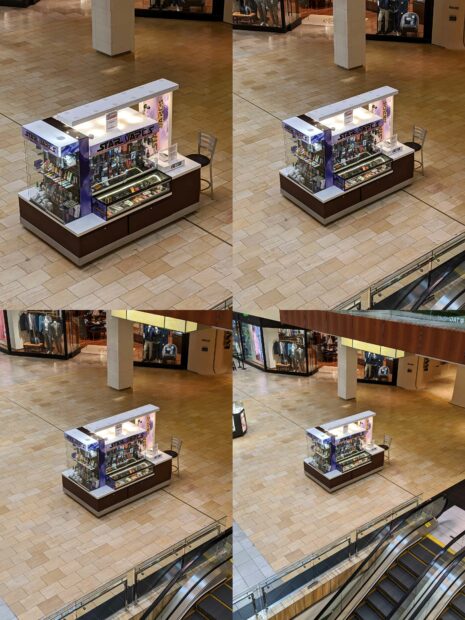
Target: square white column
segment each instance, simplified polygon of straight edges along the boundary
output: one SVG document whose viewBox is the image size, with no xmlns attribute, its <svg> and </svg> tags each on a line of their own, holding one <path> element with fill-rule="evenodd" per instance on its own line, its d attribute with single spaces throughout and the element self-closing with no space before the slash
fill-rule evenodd
<svg viewBox="0 0 465 620">
<path fill-rule="evenodd" d="M 134 51 L 135 45 L 135 9 L 134 0 L 92 0 L 92 38 L 93 48 L 102 53 L 112 56 L 128 52 Z"/>
<path fill-rule="evenodd" d="M 461 365 L 457 365 L 457 372 L 455 381 L 453 394 L 452 398 L 450 402 L 456 406 L 465 407 L 465 366 Z"/>
<path fill-rule="evenodd" d="M 333 4 L 334 24 L 334 60 L 335 64 L 347 69 L 351 69 L 365 65 L 366 41 L 366 28 L 365 24 L 366 12 L 366 4 L 365 0 L 335 0 Z"/>
<path fill-rule="evenodd" d="M 338 345 L 338 396 L 345 400 L 355 399 L 357 390 L 357 350 L 351 347 L 341 345 L 339 340 Z"/>
<path fill-rule="evenodd" d="M 133 387 L 133 325 L 131 321 L 112 317 L 110 312 L 107 312 L 107 380 L 108 386 L 117 390 L 121 390 Z"/>
</svg>

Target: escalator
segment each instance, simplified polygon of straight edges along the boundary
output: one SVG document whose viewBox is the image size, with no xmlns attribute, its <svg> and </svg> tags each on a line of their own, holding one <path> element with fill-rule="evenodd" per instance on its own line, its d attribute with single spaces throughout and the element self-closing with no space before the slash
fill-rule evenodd
<svg viewBox="0 0 465 620">
<path fill-rule="evenodd" d="M 436 570 L 425 576 L 417 590 L 411 598 L 410 605 L 404 605 L 404 611 L 398 615 L 399 620 L 465 620 L 465 547 L 462 546 L 460 550 L 455 552 L 451 549 L 457 541 L 463 542 L 465 535 L 464 531 L 446 546 L 448 561 Z"/>
<path fill-rule="evenodd" d="M 375 585 L 363 601 L 355 610 L 353 614 L 349 616 L 350 620 L 385 620 L 391 617 L 408 595 L 414 589 L 418 582 L 432 564 L 435 559 L 442 551 L 442 547 L 427 535 L 423 537 L 399 555 L 383 576 Z"/>
<path fill-rule="evenodd" d="M 232 620 L 232 531 L 230 529 L 194 552 L 172 572 L 168 573 L 166 581 L 159 589 L 155 599 L 137 620 Z"/>
<path fill-rule="evenodd" d="M 411 511 L 388 526 L 381 532 L 376 546 L 346 582 L 318 614 L 315 620 L 384 620 L 395 617 L 396 612 L 442 553 L 444 548 L 432 538 L 431 533 L 437 524 L 437 518 L 446 510 L 447 502 L 446 496 L 440 496 L 425 503 L 420 507 Z"/>
<path fill-rule="evenodd" d="M 376 303 L 373 308 L 380 309 L 385 309 L 411 311 L 426 310 L 436 310 L 445 311 L 460 310 L 465 308 L 465 254 L 461 253 L 448 261 L 416 279 L 415 281 L 405 286 L 388 297 Z"/>
<path fill-rule="evenodd" d="M 438 618 L 438 620 L 465 620 L 465 587 L 454 597 L 447 607 L 441 614 Z"/>
<path fill-rule="evenodd" d="M 230 620 L 232 617 L 232 579 L 230 578 L 222 584 L 218 586 L 206 595 L 197 603 L 192 611 L 185 616 L 185 620 Z"/>
</svg>

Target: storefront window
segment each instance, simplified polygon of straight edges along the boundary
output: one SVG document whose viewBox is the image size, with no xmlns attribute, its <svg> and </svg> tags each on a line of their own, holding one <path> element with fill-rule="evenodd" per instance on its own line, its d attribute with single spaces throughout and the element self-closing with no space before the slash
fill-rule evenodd
<svg viewBox="0 0 465 620">
<path fill-rule="evenodd" d="M 156 365 L 180 367 L 184 365 L 183 354 L 183 338 L 189 337 L 181 332 L 164 329 L 157 327 L 135 323 L 134 326 L 134 361 L 150 365 Z"/>
<path fill-rule="evenodd" d="M 7 348 L 7 338 L 6 325 L 5 320 L 4 311 L 0 311 L 0 348 Z"/>
<path fill-rule="evenodd" d="M 213 0 L 135 0 L 135 9 L 144 9 L 156 11 L 169 12 L 179 12 L 191 14 L 206 14 L 211 15 L 213 12 Z"/>
<path fill-rule="evenodd" d="M 233 351 L 233 356 L 241 361 L 243 357 L 242 345 L 241 341 L 239 328 L 239 324 L 237 320 L 233 319 L 233 340 L 234 344 Z"/>
<path fill-rule="evenodd" d="M 366 34 L 372 36 L 404 37 L 430 41 L 430 35 L 433 5 L 431 0 L 366 0 Z M 312 25 L 332 25 L 333 7 L 333 0 L 300 0 L 301 10 L 301 15 L 305 22 Z"/>
<path fill-rule="evenodd" d="M 358 351 L 357 378 L 363 381 L 395 385 L 397 372 L 397 360 L 379 355 L 370 352 Z"/>
<path fill-rule="evenodd" d="M 244 360 L 260 366 L 264 366 L 264 352 L 260 326 L 246 323 L 241 323 L 241 330 L 243 346 Z"/>
<path fill-rule="evenodd" d="M 264 327 L 263 330 L 263 336 L 266 359 L 267 369 L 281 372 L 300 373 L 307 373 L 307 361 L 304 330 Z"/>
<path fill-rule="evenodd" d="M 63 356 L 66 355 L 64 339 L 64 324 L 61 312 L 51 311 L 8 311 L 7 315 L 11 349 L 12 352 L 20 353 Z"/>
</svg>

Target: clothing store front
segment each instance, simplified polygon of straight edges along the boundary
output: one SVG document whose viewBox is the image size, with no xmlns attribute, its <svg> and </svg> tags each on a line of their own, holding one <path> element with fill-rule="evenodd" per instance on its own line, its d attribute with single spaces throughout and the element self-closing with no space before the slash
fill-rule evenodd
<svg viewBox="0 0 465 620">
<path fill-rule="evenodd" d="M 269 372 L 278 372 L 282 374 L 302 375 L 307 376 L 313 374 L 318 368 L 318 354 L 313 333 L 287 326 L 275 321 L 247 315 L 235 314 L 233 323 L 234 329 L 234 356 L 248 364 Z"/>
<path fill-rule="evenodd" d="M 285 374 L 309 376 L 323 369 L 330 372 L 338 367 L 338 337 L 311 330 L 304 330 L 275 321 L 238 313 L 234 313 L 233 323 L 234 357 L 238 360 L 265 371 Z M 397 386 L 398 361 L 395 351 L 374 346 L 368 343 L 343 339 L 343 344 L 357 349 L 357 380 L 361 383 L 370 383 Z"/>
<path fill-rule="evenodd" d="M 274 32 L 286 32 L 293 29 L 301 23 L 299 0 L 233 0 L 233 26 L 235 29 L 264 30 Z"/>
<path fill-rule="evenodd" d="M 135 11 L 136 17 L 149 17 L 212 21 L 223 21 L 224 13 L 224 0 L 135 0 Z"/>
<path fill-rule="evenodd" d="M 134 335 L 134 361 L 135 365 L 178 369 L 187 369 L 189 341 L 189 334 L 177 330 L 139 323 L 134 323 L 133 327 Z"/>
<path fill-rule="evenodd" d="M 431 43 L 434 0 L 366 0 L 366 34 L 368 39 L 376 39 Z M 303 24 L 317 26 L 332 26 L 334 0 L 300 0 L 300 11 Z"/>
<path fill-rule="evenodd" d="M 13 355 L 25 355 L 35 357 L 46 357 L 58 359 L 68 359 L 79 353 L 81 349 L 79 334 L 79 313 L 71 311 L 25 310 L 0 312 L 0 347 L 3 352 Z"/>
</svg>

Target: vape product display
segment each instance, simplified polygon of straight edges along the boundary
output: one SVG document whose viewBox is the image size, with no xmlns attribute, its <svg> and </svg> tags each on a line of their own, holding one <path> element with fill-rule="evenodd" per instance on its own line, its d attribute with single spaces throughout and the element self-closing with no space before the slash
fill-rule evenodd
<svg viewBox="0 0 465 620">
<path fill-rule="evenodd" d="M 341 168 L 334 175 L 334 184 L 341 189 L 347 190 L 381 176 L 390 173 L 392 169 L 392 159 L 386 155 L 379 153 L 378 155 L 368 156 L 360 163 Z"/>
<path fill-rule="evenodd" d="M 146 405 L 65 432 L 67 452 L 67 468 L 62 474 L 63 491 L 95 515 L 99 517 L 140 497 L 170 484 L 172 472 L 172 456 L 158 450 L 158 446 L 155 442 L 155 427 L 157 407 L 153 405 Z"/>
<path fill-rule="evenodd" d="M 288 176 L 295 181 L 313 193 L 320 191 L 325 188 L 325 149 L 324 134 L 322 130 L 297 117 L 283 122 L 286 163 L 288 167 Z"/>
<path fill-rule="evenodd" d="M 309 456 L 306 462 L 323 474 L 337 471 L 342 474 L 371 463 L 372 457 L 369 449 L 373 449 L 372 438 L 374 412 L 365 412 L 360 414 L 318 426 L 307 430 L 306 432 Z"/>
<path fill-rule="evenodd" d="M 125 211 L 147 203 L 170 192 L 170 177 L 160 171 L 153 171 L 137 178 L 133 181 L 129 181 L 110 190 L 96 193 L 93 199 L 93 211 L 103 219 L 107 220 L 120 214 Z"/>
<path fill-rule="evenodd" d="M 321 107 L 283 121 L 285 143 L 286 167 L 280 170 L 280 186 L 282 194 L 322 224 L 329 224 L 391 192 L 399 190 L 412 183 L 414 178 L 414 150 L 409 146 L 396 142 L 394 130 L 394 99 L 399 91 L 387 85 L 351 98 Z M 396 147 L 390 148 L 394 141 Z"/>
<path fill-rule="evenodd" d="M 232 418 L 232 422 L 233 438 L 241 437 L 245 435 L 248 429 L 247 421 L 244 407 L 242 401 L 233 401 Z"/>
</svg>

